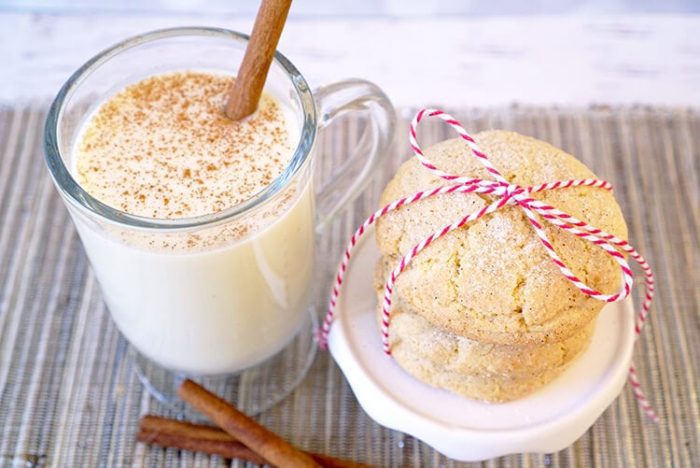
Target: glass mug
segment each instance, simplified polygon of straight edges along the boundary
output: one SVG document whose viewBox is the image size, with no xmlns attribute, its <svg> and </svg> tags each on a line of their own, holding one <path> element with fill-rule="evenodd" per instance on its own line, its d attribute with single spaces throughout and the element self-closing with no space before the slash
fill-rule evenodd
<svg viewBox="0 0 700 468">
<path fill-rule="evenodd" d="M 180 376 L 206 376 L 238 373 L 246 369 L 257 369 L 267 380 L 265 385 L 274 396 L 253 404 L 253 411 L 262 409 L 290 391 L 299 382 L 310 365 L 315 349 L 311 339 L 315 315 L 309 312 L 313 279 L 315 235 L 338 211 L 359 193 L 390 143 L 396 119 L 390 101 L 378 87 L 363 80 L 349 80 L 310 90 L 305 79 L 288 59 L 277 52 L 264 89 L 277 98 L 295 120 L 301 136 L 289 164 L 277 179 L 246 201 L 213 214 L 191 218 L 158 219 L 135 216 L 105 205 L 81 188 L 73 176 L 73 153 L 82 127 L 101 103 L 129 84 L 149 76 L 174 71 L 194 70 L 228 74 L 241 62 L 249 37 L 232 31 L 209 28 L 174 28 L 144 34 L 124 41 L 94 57 L 73 74 L 59 92 L 48 113 L 45 130 L 45 152 L 48 169 L 70 213 L 100 286 L 108 309 L 119 330 L 142 356 Z M 368 114 L 368 123 L 351 156 L 326 187 L 314 190 L 314 145 L 319 131 L 341 114 L 358 111 Z M 152 377 L 140 374 L 145 384 L 162 396 Z M 268 364 L 276 354 L 278 363 Z"/>
</svg>

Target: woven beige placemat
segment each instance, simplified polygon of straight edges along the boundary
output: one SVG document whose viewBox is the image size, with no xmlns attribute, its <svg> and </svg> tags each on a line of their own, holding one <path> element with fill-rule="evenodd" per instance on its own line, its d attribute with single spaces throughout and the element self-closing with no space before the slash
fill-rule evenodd
<svg viewBox="0 0 700 468">
<path fill-rule="evenodd" d="M 44 109 L 31 107 L 0 110 L 0 466 L 223 466 L 221 458 L 136 445 L 134 438 L 140 413 L 166 411 L 145 392 L 133 372 L 127 344 L 112 324 L 76 234 L 44 167 L 42 143 Z M 700 112 L 686 109 L 639 108 L 570 110 L 515 108 L 485 111 L 457 109 L 454 113 L 471 132 L 490 127 L 513 129 L 549 141 L 578 156 L 601 177 L 612 182 L 629 224 L 631 241 L 650 261 L 658 277 L 658 292 L 648 328 L 635 354 L 645 390 L 663 420 L 657 427 L 642 416 L 628 387 L 586 435 L 566 450 L 551 455 L 515 455 L 484 463 L 489 466 L 578 465 L 611 466 L 700 466 L 700 413 L 698 395 L 700 352 Z M 414 438 L 380 427 L 363 413 L 337 366 L 327 354 L 320 353 L 302 385 L 285 401 L 260 416 L 259 420 L 303 448 L 383 466 L 455 466 L 452 462 Z M 319 239 L 320 258 L 336 259 L 353 228 L 374 208 L 380 191 L 401 160 L 408 157 L 406 117 L 399 124 L 396 144 L 371 186 Z M 331 128 L 318 146 L 322 176 L 327 178 L 357 134 L 357 122 L 348 120 Z M 427 122 L 421 129 L 421 142 L 427 144 L 451 136 L 447 127 Z M 335 259 L 321 268 L 329 274 L 335 266 Z"/>
</svg>

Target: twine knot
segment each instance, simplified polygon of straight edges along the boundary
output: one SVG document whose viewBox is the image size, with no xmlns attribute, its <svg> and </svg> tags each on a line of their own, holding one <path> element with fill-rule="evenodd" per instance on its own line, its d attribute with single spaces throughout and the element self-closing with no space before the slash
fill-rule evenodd
<svg viewBox="0 0 700 468">
<path fill-rule="evenodd" d="M 495 192 L 496 195 L 501 195 L 508 199 L 513 199 L 513 202 L 518 203 L 518 197 L 522 195 L 526 197 L 529 196 L 529 190 L 525 187 L 515 184 L 505 183 L 499 182 L 499 188 L 502 188 L 503 193 L 501 194 L 500 191 Z"/>
</svg>

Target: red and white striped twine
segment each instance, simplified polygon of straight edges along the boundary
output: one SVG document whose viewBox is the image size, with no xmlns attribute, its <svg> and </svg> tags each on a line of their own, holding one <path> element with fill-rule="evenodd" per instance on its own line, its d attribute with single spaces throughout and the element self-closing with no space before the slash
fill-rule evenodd
<svg viewBox="0 0 700 468">
<path fill-rule="evenodd" d="M 611 184 L 604 180 L 583 179 L 552 182 L 528 187 L 510 184 L 455 118 L 439 110 L 423 108 L 415 117 L 410 125 L 409 138 L 411 148 L 424 167 L 436 175 L 448 181 L 448 185 L 417 192 L 412 195 L 393 201 L 375 212 L 360 225 L 348 243 L 338 269 L 326 316 L 317 336 L 320 346 L 327 349 L 328 336 L 334 317 L 338 299 L 350 259 L 359 239 L 377 219 L 404 206 L 431 197 L 449 193 L 475 193 L 492 195 L 496 199 L 487 206 L 437 230 L 412 248 L 401 260 L 389 276 L 384 286 L 383 311 L 381 334 L 385 353 L 390 356 L 389 331 L 394 283 L 415 256 L 437 239 L 508 205 L 517 205 L 523 210 L 541 243 L 554 263 L 565 277 L 584 294 L 605 302 L 614 302 L 623 300 L 630 294 L 633 283 L 633 274 L 622 252 L 626 253 L 640 265 L 645 277 L 645 298 L 635 320 L 635 340 L 639 335 L 648 315 L 654 293 L 654 276 L 648 263 L 627 241 L 605 232 L 547 204 L 531 198 L 530 194 L 550 190 L 583 186 L 608 190 L 612 190 Z M 588 241 L 600 248 L 615 260 L 621 270 L 622 282 L 620 289 L 613 294 L 604 294 L 584 283 L 568 268 L 555 251 L 544 230 L 540 218 L 578 237 Z M 417 142 L 416 127 L 424 117 L 437 117 L 452 127 L 469 146 L 473 155 L 483 164 L 494 180 L 470 178 L 442 171 L 426 158 Z M 634 394 L 645 413 L 657 423 L 658 417 L 643 393 L 634 366 L 629 368 L 629 378 Z"/>
</svg>

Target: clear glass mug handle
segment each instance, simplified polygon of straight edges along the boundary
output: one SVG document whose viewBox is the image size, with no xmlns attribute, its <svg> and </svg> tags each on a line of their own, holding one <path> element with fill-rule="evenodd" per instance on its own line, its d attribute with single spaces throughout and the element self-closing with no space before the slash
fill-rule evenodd
<svg viewBox="0 0 700 468">
<path fill-rule="evenodd" d="M 389 147 L 393 139 L 396 119 L 395 111 L 389 99 L 379 87 L 368 81 L 357 79 L 350 79 L 318 87 L 313 92 L 318 114 L 318 126 L 321 131 L 338 116 L 351 112 L 359 112 L 366 113 L 368 117 L 364 132 L 352 149 L 352 153 L 342 165 L 317 192 L 317 231 L 321 232 L 334 217 L 350 202 L 356 198 L 369 181 L 374 170 Z"/>
</svg>

